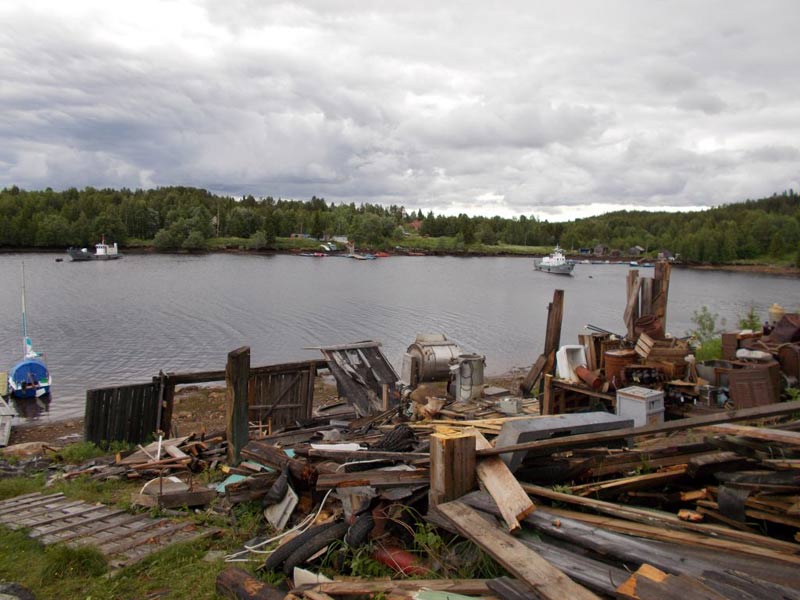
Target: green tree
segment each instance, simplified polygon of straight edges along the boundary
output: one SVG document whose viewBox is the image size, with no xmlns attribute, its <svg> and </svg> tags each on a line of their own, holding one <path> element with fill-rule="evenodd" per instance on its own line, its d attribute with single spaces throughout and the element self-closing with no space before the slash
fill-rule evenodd
<svg viewBox="0 0 800 600">
<path fill-rule="evenodd" d="M 188 235 L 182 243 L 181 248 L 188 250 L 206 250 L 208 246 L 206 237 L 199 231 L 193 230 Z"/>
<path fill-rule="evenodd" d="M 759 331 L 761 328 L 761 320 L 755 309 L 755 305 L 751 303 L 748 308 L 747 312 L 738 318 L 738 326 L 740 330 L 749 329 L 755 331 Z"/>
<path fill-rule="evenodd" d="M 36 235 L 36 245 L 44 247 L 65 247 L 71 245 L 80 244 L 79 239 L 76 243 L 76 237 L 69 222 L 58 214 L 49 214 L 43 218 Z"/>
<path fill-rule="evenodd" d="M 699 311 L 695 309 L 691 320 L 696 327 L 687 333 L 697 340 L 701 344 L 705 343 L 720 335 L 722 329 L 717 329 L 717 320 L 720 316 L 716 313 L 711 313 L 707 306 L 703 305 Z M 723 328 L 725 324 L 724 319 L 720 321 Z"/>
</svg>

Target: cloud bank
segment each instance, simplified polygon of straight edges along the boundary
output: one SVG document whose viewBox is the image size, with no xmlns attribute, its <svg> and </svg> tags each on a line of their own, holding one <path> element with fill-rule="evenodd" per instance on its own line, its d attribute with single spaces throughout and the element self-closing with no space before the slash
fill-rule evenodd
<svg viewBox="0 0 800 600">
<path fill-rule="evenodd" d="M 0 73 L 0 184 L 27 188 L 197 186 L 219 193 L 307 199 L 316 194 L 334 202 L 373 202 L 449 214 L 526 215 L 565 221 L 614 208 L 695 209 L 800 187 L 800 80 L 796 76 L 800 7 L 793 1 L 747 2 L 508 2 L 493 6 L 475 2 L 264 2 L 260 0 L 104 2 L 84 0 L 71 2 L 0 2 Z"/>
</svg>

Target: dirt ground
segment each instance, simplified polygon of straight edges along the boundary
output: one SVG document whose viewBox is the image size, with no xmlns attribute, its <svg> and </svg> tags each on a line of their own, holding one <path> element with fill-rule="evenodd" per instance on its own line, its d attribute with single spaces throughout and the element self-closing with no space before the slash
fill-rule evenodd
<svg viewBox="0 0 800 600">
<path fill-rule="evenodd" d="M 225 389 L 216 387 L 184 386 L 176 390 L 172 424 L 178 435 L 187 435 L 192 433 L 225 431 Z M 8 445 L 31 442 L 43 442 L 52 447 L 62 447 L 70 443 L 83 441 L 84 419 L 72 419 L 63 421 L 34 424 L 14 425 Z M 315 387 L 315 404 L 322 405 L 336 400 L 336 387 L 331 377 L 318 377 Z M 500 376 L 486 378 L 486 385 L 505 388 L 512 392 L 516 391 L 525 373 L 520 370 Z"/>
</svg>

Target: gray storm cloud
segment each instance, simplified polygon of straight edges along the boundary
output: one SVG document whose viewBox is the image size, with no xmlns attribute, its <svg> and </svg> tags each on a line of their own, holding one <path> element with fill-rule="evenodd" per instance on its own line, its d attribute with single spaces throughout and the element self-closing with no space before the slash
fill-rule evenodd
<svg viewBox="0 0 800 600">
<path fill-rule="evenodd" d="M 0 5 L 4 29 L 0 36 L 0 184 L 27 188 L 197 186 L 219 193 L 269 195 L 302 199 L 315 195 L 337 202 L 390 202 L 414 209 L 572 219 L 610 207 L 694 209 L 800 187 L 800 81 L 795 77 L 800 11 L 795 2 L 622 2 L 506 3 L 489 8 L 483 3 L 394 3 L 316 2 L 302 3 L 156 1 L 105 3 L 87 0 L 73 3 L 17 2 Z"/>
</svg>

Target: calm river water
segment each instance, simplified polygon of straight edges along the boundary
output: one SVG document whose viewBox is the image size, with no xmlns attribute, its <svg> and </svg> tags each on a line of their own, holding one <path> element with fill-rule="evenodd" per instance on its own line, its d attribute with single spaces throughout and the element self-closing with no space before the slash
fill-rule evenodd
<svg viewBox="0 0 800 600">
<path fill-rule="evenodd" d="M 562 342 L 575 344 L 586 323 L 622 333 L 626 265 L 577 265 L 571 278 L 535 272 L 530 258 L 393 257 L 364 262 L 332 257 L 320 258 L 215 254 L 202 256 L 130 255 L 119 261 L 82 263 L 56 262 L 54 254 L 2 254 L 0 262 L 0 370 L 7 370 L 21 355 L 21 261 L 25 261 L 29 331 L 36 349 L 45 353 L 54 380 L 51 405 L 40 419 L 55 420 L 82 416 L 86 389 L 147 381 L 161 370 L 179 372 L 224 369 L 228 352 L 243 345 L 250 346 L 253 366 L 320 357 L 319 351 L 304 348 L 373 339 L 381 342 L 387 358 L 399 369 L 402 354 L 419 332 L 441 332 L 459 343 L 463 351 L 486 355 L 486 374 L 496 375 L 531 364 L 543 348 L 547 307 L 557 287 L 566 290 Z M 668 330 L 679 337 L 691 327 L 692 312 L 705 304 L 733 327 L 752 302 L 763 317 L 773 301 L 795 311 L 800 300 L 799 280 L 765 275 L 673 269 L 668 309 Z"/>
</svg>

